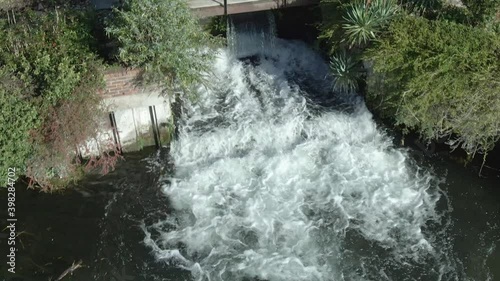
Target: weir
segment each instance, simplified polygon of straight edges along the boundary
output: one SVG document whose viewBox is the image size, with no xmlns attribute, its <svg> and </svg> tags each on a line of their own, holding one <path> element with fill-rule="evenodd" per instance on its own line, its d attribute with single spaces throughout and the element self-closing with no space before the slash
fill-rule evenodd
<svg viewBox="0 0 500 281">
<path fill-rule="evenodd" d="M 273 38 L 274 25 L 270 17 L 266 24 L 253 25 L 233 18 L 228 49 L 222 49 L 213 67 L 213 87 L 199 89 L 199 98 L 194 101 L 184 100 L 178 138 L 172 142 L 169 159 L 175 164 L 174 172 L 162 175 L 162 189 L 171 212 L 165 213 L 162 219 L 143 224 L 144 242 L 152 251 L 158 261 L 190 272 L 194 280 L 240 281 L 251 280 L 290 281 L 385 280 L 461 280 L 464 274 L 444 234 L 448 226 L 444 215 L 450 210 L 437 207 L 442 194 L 437 179 L 414 163 L 405 151 L 394 147 L 389 137 L 377 127 L 360 97 L 332 92 L 327 63 L 304 43 Z"/>
<path fill-rule="evenodd" d="M 121 147 L 122 152 L 133 152 L 149 146 L 161 147 L 169 142 L 174 125 L 170 98 L 161 94 L 159 90 L 152 87 L 145 88 L 139 84 L 140 69 L 128 69 L 117 67 L 106 72 L 104 76 L 106 87 L 101 93 L 106 104 L 109 108 L 109 116 L 103 117 L 103 127 L 110 127 L 103 139 L 104 143 L 111 135 L 114 142 Z M 256 40 L 261 43 L 261 48 L 272 48 L 276 32 L 273 13 L 264 11 L 251 13 L 231 14 L 228 20 L 228 46 L 234 54 L 245 56 L 245 43 L 243 38 L 236 39 L 237 35 L 235 25 L 240 29 L 245 29 L 254 36 L 248 40 Z M 80 157 L 88 157 L 92 155 L 99 155 L 100 144 L 93 140 L 87 142 L 86 147 L 79 147 L 78 152 Z M 115 2 L 105 2 L 94 2 L 97 8 L 106 9 Z"/>
<path fill-rule="evenodd" d="M 145 147 L 152 146 L 160 147 L 168 143 L 174 126 L 170 97 L 161 94 L 160 90 L 153 87 L 144 87 L 139 84 L 140 69 L 127 69 L 118 67 L 106 72 L 104 76 L 106 87 L 101 93 L 109 110 L 109 116 L 103 117 L 103 127 L 111 127 L 103 138 L 113 137 L 113 141 L 121 147 L 122 152 L 130 152 L 140 150 Z M 273 13 L 269 12 L 257 12 L 231 15 L 228 19 L 228 47 L 234 55 L 241 57 L 254 55 L 252 50 L 249 54 L 245 45 L 253 42 L 244 42 L 247 40 L 259 42 L 262 49 L 273 47 L 276 35 L 276 30 Z M 92 155 L 99 155 L 100 145 L 94 141 L 89 141 L 86 148 L 81 147 L 78 152 L 81 157 L 88 157 Z M 237 30 L 245 30 L 247 35 L 252 33 L 252 37 L 239 38 Z"/>
<path fill-rule="evenodd" d="M 154 87 L 143 87 L 137 84 L 140 71 L 131 69 L 118 68 L 108 71 L 104 76 L 106 86 L 104 90 L 100 93 L 103 97 L 106 105 L 109 111 L 109 116 L 105 116 L 102 121 L 104 128 L 110 128 L 104 138 L 112 136 L 115 143 L 121 148 L 122 152 L 130 152 L 140 150 L 145 147 L 152 146 L 160 147 L 166 144 L 170 141 L 171 130 L 173 130 L 173 121 L 171 109 L 170 99 L 164 95 L 162 95 L 160 90 Z M 87 157 L 90 155 L 99 155 L 99 145 L 94 141 L 88 141 L 88 149 L 80 148 L 79 152 L 82 157 Z"/>
</svg>

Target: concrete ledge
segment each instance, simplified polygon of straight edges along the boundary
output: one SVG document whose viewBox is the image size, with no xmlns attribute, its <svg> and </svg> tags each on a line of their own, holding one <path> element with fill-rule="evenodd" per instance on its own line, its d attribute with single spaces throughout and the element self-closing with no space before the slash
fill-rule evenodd
<svg viewBox="0 0 500 281">
<path fill-rule="evenodd" d="M 319 0 L 227 0 L 228 4 L 228 14 L 235 14 L 253 12 L 297 6 L 307 6 L 319 3 Z M 216 16 L 224 14 L 224 0 L 187 0 L 189 7 L 194 10 L 192 11 L 201 18 Z M 109 9 L 113 6 L 118 4 L 120 0 L 90 0 L 96 9 Z"/>
<path fill-rule="evenodd" d="M 319 3 L 319 0 L 243 0 L 228 0 L 228 14 L 236 14 L 269 10 L 289 7 L 306 6 L 314 5 Z M 190 0 L 189 5 L 195 14 L 201 18 L 224 15 L 224 4 L 223 0 Z"/>
<path fill-rule="evenodd" d="M 161 96 L 159 92 L 144 92 L 146 91 L 140 93 L 122 96 L 108 97 L 103 100 L 109 106 L 110 110 L 114 111 L 118 111 L 128 109 L 155 106 L 164 104 L 168 107 L 170 107 L 168 98 Z"/>
<path fill-rule="evenodd" d="M 170 104 L 170 98 L 162 94 L 161 88 L 151 86 L 145 87 L 137 83 L 137 79 L 141 73 L 141 69 L 130 69 L 118 67 L 105 72 L 104 77 L 106 88 L 100 91 L 103 101 L 110 113 L 108 116 L 104 116 L 102 120 L 102 125 L 106 133 L 101 136 L 97 142 L 94 140 L 88 140 L 85 147 L 80 147 L 80 152 L 83 157 L 100 154 L 98 141 L 106 142 L 108 138 L 112 137 L 114 142 L 121 147 L 124 152 L 139 150 L 146 146 L 167 144 L 170 140 L 170 129 L 172 122 L 172 114 Z M 106 129 L 111 126 L 114 129 Z"/>
</svg>

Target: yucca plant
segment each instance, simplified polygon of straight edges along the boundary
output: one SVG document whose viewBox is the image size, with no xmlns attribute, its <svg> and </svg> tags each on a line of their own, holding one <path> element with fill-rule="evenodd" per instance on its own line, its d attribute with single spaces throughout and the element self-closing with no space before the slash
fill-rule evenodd
<svg viewBox="0 0 500 281">
<path fill-rule="evenodd" d="M 367 44 L 370 41 L 376 38 L 376 36 L 382 29 L 398 11 L 398 6 L 395 0 L 378 0 L 366 1 L 356 1 L 348 5 L 345 16 L 343 17 L 344 23 L 342 26 L 345 36 L 344 40 L 351 46 L 358 45 L 358 46 Z"/>
<path fill-rule="evenodd" d="M 358 88 L 359 81 L 361 78 L 363 71 L 359 60 L 351 55 L 350 56 L 344 48 L 331 56 L 330 65 L 331 75 L 334 77 L 333 88 L 334 91 L 345 92 L 352 92 L 357 90 Z"/>
<path fill-rule="evenodd" d="M 359 2 L 351 3 L 348 9 L 344 18 L 345 22 L 342 26 L 344 30 L 345 36 L 345 40 L 351 45 L 360 45 L 365 44 L 371 40 L 375 38 L 375 33 L 378 32 L 378 26 L 377 19 L 374 14 L 369 11 L 368 5 L 364 2 Z"/>
<path fill-rule="evenodd" d="M 369 7 L 370 12 L 373 13 L 377 20 L 378 24 L 383 26 L 384 25 L 388 23 L 399 11 L 399 5 L 398 5 L 396 0 L 373 0 L 375 1 L 371 1 L 371 3 Z"/>
</svg>

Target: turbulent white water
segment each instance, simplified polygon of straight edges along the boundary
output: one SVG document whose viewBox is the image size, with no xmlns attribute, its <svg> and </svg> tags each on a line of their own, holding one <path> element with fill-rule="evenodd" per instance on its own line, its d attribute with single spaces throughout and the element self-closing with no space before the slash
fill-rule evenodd
<svg viewBox="0 0 500 281">
<path fill-rule="evenodd" d="M 291 281 L 368 280 L 418 280 L 408 277 L 419 264 L 435 263 L 429 274 L 435 280 L 453 270 L 437 251 L 435 238 L 426 234 L 425 227 L 441 218 L 435 208 L 440 195 L 432 176 L 410 163 L 404 151 L 393 148 L 390 139 L 376 127 L 371 115 L 359 99 L 342 97 L 331 92 L 327 66 L 321 58 L 302 43 L 273 39 L 273 48 L 267 48 L 252 34 L 238 34 L 238 46 L 222 51 L 214 65 L 215 78 L 213 89 L 200 89 L 200 98 L 185 105 L 179 137 L 171 146 L 171 155 L 176 170 L 165 182 L 163 188 L 174 211 L 165 220 L 144 227 L 146 234 L 145 240 L 159 260 L 190 270 L 194 280 L 234 281 L 247 280 Z M 318 97 L 336 100 L 342 107 L 316 107 Z M 236 58 L 254 56 L 246 61 Z"/>
</svg>

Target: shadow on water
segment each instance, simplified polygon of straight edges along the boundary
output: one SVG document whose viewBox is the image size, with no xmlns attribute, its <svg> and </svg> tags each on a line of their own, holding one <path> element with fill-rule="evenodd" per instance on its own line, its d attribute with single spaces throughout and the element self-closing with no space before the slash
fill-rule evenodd
<svg viewBox="0 0 500 281">
<path fill-rule="evenodd" d="M 119 163 L 116 170 L 105 176 L 93 175 L 59 193 L 46 194 L 33 190 L 27 190 L 25 184 L 19 182 L 16 187 L 17 236 L 16 274 L 8 273 L 5 261 L 0 264 L 0 279 L 8 281 L 39 281 L 55 280 L 74 262 L 82 260 L 84 266 L 75 270 L 73 274 L 66 276 L 61 280 L 89 281 L 184 280 L 189 280 L 190 275 L 178 269 L 166 267 L 164 263 L 157 263 L 142 242 L 144 234 L 140 227 L 142 219 L 147 218 L 146 223 L 151 223 L 156 219 L 164 218 L 169 212 L 167 201 L 162 194 L 158 184 L 158 175 L 169 168 L 167 150 L 147 149 L 141 152 L 126 154 L 126 160 Z M 7 229 L 0 233 L 1 253 L 7 253 Z M 6 190 L 1 189 L 0 194 L 0 202 L 7 202 Z M 6 222 L 6 212 L 2 212 L 0 219 Z M 162 163 L 158 159 L 165 159 Z"/>
</svg>

